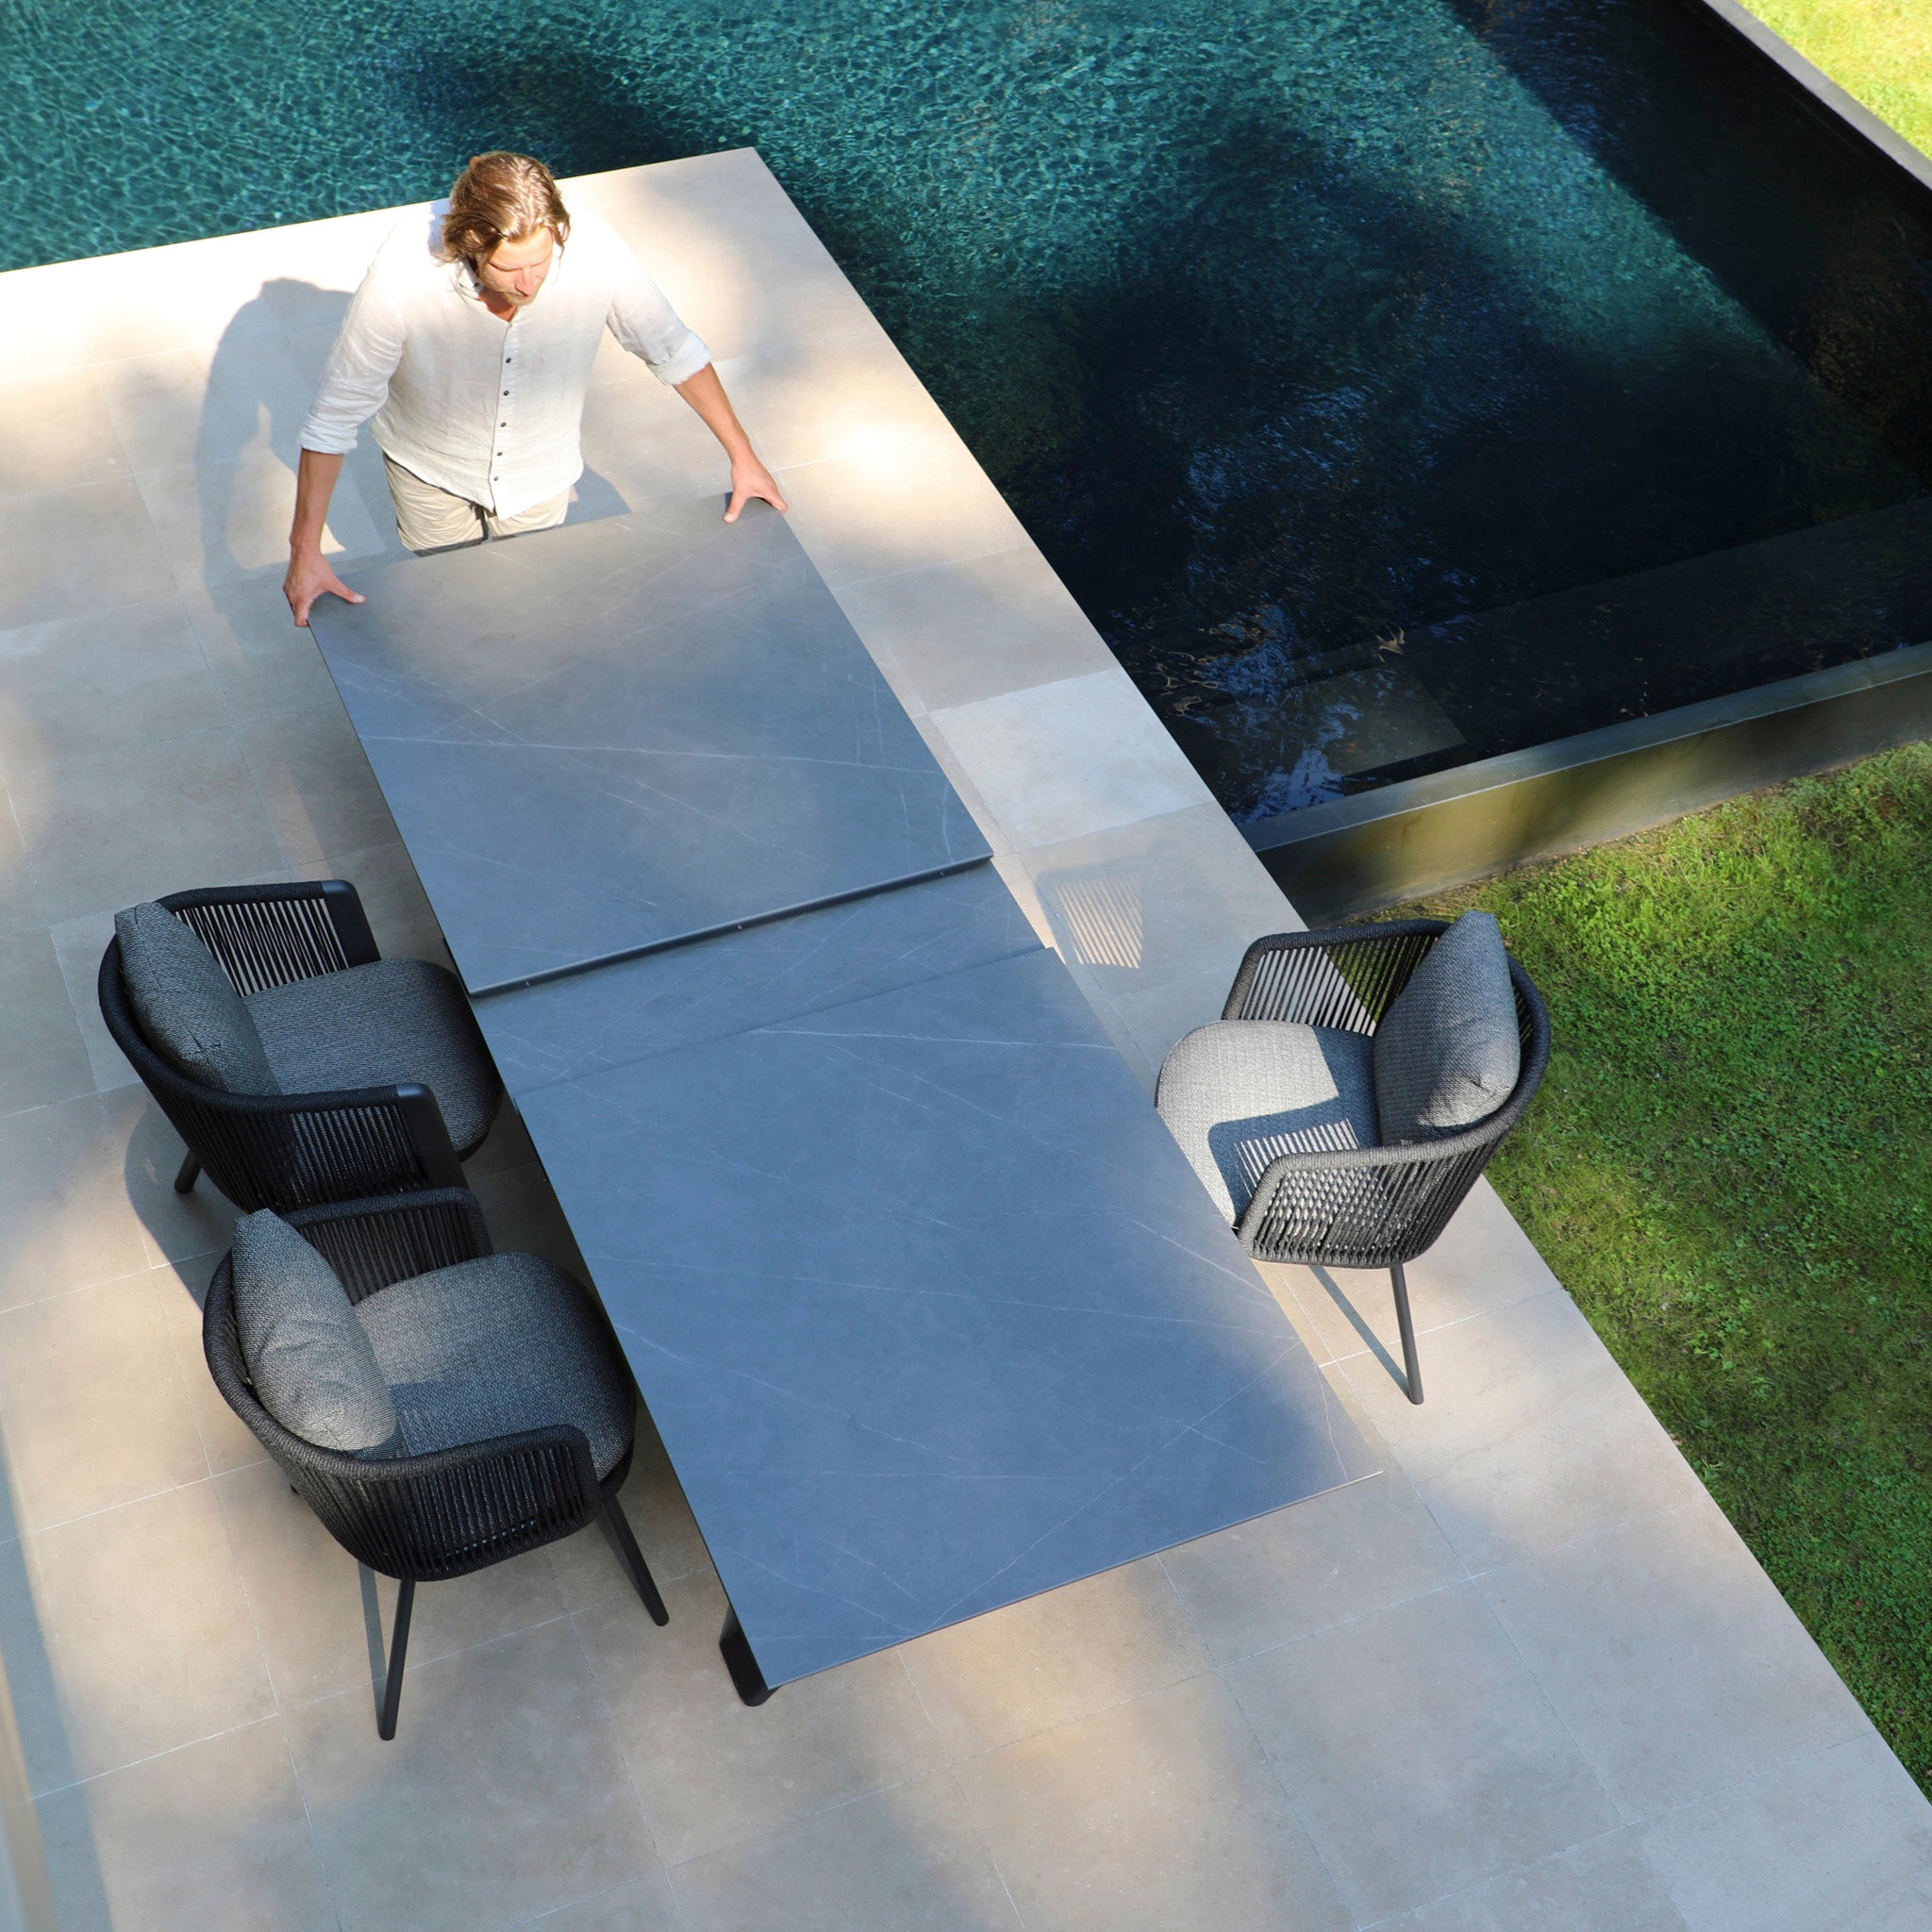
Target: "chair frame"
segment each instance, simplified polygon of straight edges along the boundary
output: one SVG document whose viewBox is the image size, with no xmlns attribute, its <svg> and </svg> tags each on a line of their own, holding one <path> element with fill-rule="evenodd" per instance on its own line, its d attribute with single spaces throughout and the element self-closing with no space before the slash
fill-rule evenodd
<svg viewBox="0 0 1932 1932">
<path fill-rule="evenodd" d="M 147 1041 L 126 989 L 118 936 L 104 952 L 98 977 L 99 1005 L 110 1034 L 188 1147 L 175 1188 L 187 1194 L 202 1172 L 243 1213 L 267 1207 L 280 1211 L 376 1193 L 462 1185 L 461 1163 L 482 1141 L 455 1146 L 433 1092 L 419 1083 L 307 1094 L 237 1095 L 183 1074 Z M 241 994 L 374 962 L 381 958 L 355 887 L 343 879 L 199 890 L 170 894 L 158 901 L 206 942 Z"/>
<path fill-rule="evenodd" d="M 459 1577 L 569 1536 L 603 1515 L 625 1567 L 654 1622 L 663 1626 L 669 1614 L 616 1497 L 633 1461 L 634 1437 L 608 1475 L 597 1479 L 587 1435 L 572 1424 L 526 1431 L 423 1455 L 372 1457 L 320 1447 L 290 1432 L 262 1406 L 250 1383 L 236 1327 L 231 1254 L 223 1257 L 208 1287 L 203 1320 L 204 1352 L 218 1390 L 339 1543 L 367 1568 L 400 1584 L 377 1727 L 383 1740 L 394 1736 L 416 1584 Z M 286 1218 L 331 1264 L 352 1306 L 395 1282 L 493 1253 L 480 1207 L 467 1189 L 450 1188 L 302 1209 Z"/>
<path fill-rule="evenodd" d="M 1523 1057 L 1516 1087 L 1499 1108 L 1470 1127 L 1422 1142 L 1346 1151 L 1285 1154 L 1267 1166 L 1235 1229 L 1245 1249 L 1257 1260 L 1391 1271 L 1410 1401 L 1424 1401 L 1404 1266 L 1433 1245 L 1535 1093 L 1547 1069 L 1551 1034 L 1546 1006 L 1523 967 L 1511 956 L 1509 968 Z M 1371 1035 L 1450 922 L 1419 919 L 1263 937 L 1248 947 L 1224 1006 L 1223 1020 L 1285 1021 Z"/>
</svg>

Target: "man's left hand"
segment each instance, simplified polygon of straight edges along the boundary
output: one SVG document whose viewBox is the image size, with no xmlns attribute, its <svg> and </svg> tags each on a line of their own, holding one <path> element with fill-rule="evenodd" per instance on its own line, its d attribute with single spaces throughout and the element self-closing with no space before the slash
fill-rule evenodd
<svg viewBox="0 0 1932 1932">
<path fill-rule="evenodd" d="M 732 463 L 730 501 L 724 520 L 728 524 L 738 521 L 744 505 L 752 499 L 763 500 L 782 514 L 789 508 L 770 472 L 753 456 Z"/>
</svg>

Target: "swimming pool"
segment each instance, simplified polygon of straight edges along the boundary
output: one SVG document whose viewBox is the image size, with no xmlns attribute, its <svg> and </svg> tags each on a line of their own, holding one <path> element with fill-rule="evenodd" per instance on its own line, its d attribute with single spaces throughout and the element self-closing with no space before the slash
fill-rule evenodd
<svg viewBox="0 0 1932 1932">
<path fill-rule="evenodd" d="M 1228 809 L 1244 822 L 1932 636 L 1932 215 L 1676 0 L 561 0 L 511 9 L 456 0 L 104 0 L 83 11 L 0 0 L 0 169 L 26 190 L 0 238 L 5 267 L 397 203 L 439 192 L 475 148 L 515 145 L 573 173 L 753 142 L 800 203 Z"/>
</svg>

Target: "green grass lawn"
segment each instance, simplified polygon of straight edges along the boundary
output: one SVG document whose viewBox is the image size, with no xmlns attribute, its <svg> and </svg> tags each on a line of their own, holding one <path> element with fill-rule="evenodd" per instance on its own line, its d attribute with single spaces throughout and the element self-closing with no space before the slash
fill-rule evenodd
<svg viewBox="0 0 1932 1932">
<path fill-rule="evenodd" d="M 1549 1001 L 1556 1038 L 1548 1077 L 1524 1123 L 1490 1168 L 1494 1185 L 1907 1766 L 1932 1793 L 1932 746 L 1919 745 L 1740 800 L 1661 829 L 1424 902 L 1433 913 L 1487 906 Z"/>
<path fill-rule="evenodd" d="M 1815 64 L 1921 149 L 1932 155 L 1932 6 L 1925 0 L 1745 0 L 1752 11 Z"/>
</svg>

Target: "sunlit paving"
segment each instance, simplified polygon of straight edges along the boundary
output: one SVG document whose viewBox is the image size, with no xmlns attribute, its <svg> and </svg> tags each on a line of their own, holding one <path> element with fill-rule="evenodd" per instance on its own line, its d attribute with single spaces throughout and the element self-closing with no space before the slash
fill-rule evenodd
<svg viewBox="0 0 1932 1932">
<path fill-rule="evenodd" d="M 1930 500 L 1906 429 L 1880 445 L 1455 8 L 1414 5 L 1388 52 L 1404 90 L 1456 85 L 1428 143 L 1385 142 L 1309 302 L 1382 289 L 1357 348 L 1300 339 L 1308 382 L 1247 371 L 1225 439 L 1134 463 L 1082 361 L 1108 335 L 1072 291 L 1104 246 L 1064 208 L 1065 289 L 975 160 L 998 114 L 961 108 L 946 138 L 989 260 L 936 242 L 908 281 L 847 273 L 877 238 L 768 101 L 773 149 L 707 135 L 595 173 L 484 153 L 442 202 L 188 203 L 177 240 L 134 248 L 91 201 L 61 215 L 60 258 L 0 273 L 0 1932 L 1851 1932 L 1932 1924 L 1932 1808 L 1485 1174 L 1564 1056 L 1569 1016 L 1486 909 L 1428 921 L 1376 911 L 1442 881 L 1401 816 L 1564 734 L 1869 658 L 1932 602 L 1905 524 Z M 1508 699 L 1458 626 L 1817 526 L 1839 561 L 1793 567 L 1838 625 L 1804 663 L 1754 632 L 1678 681 L 1566 653 L 1555 618 L 1510 616 Z M 1428 384 L 1421 313 L 1451 257 L 1474 276 L 1449 328 L 1529 372 L 1481 435 L 1584 430 L 1601 361 L 1642 406 L 1561 505 L 1550 464 L 1469 460 L 1390 478 L 1374 538 L 1350 466 L 1408 460 L 1397 388 Z M 1644 448 L 1734 433 L 1749 394 L 1786 442 L 1677 544 L 1634 499 L 1587 557 L 1551 531 L 1454 547 L 1475 495 L 1587 525 Z M 1222 323 L 1183 286 L 1124 301 L 1123 383 L 1167 358 L 1174 427 Z M 1390 132 L 1362 71 L 1331 65 L 1256 166 L 1291 177 L 1357 121 Z M 1042 451 L 983 393 L 1005 356 L 1071 412 L 1065 448 Z M 1055 81 L 1096 124 L 1090 178 L 1113 192 L 1133 151 L 1070 67 Z M 1090 49 L 1124 110 L 1171 30 Z M 999 353 L 908 318 L 953 274 Z M 1456 231 L 1413 241 L 1421 297 L 1384 285 L 1398 206 Z M 1226 494 L 1243 464 L 1277 517 L 1264 532 Z M 1890 572 L 1854 618 L 1847 555 Z M 1145 192 L 1182 199 L 1191 145 Z M 1292 225 L 1257 180 L 1248 218 Z"/>
</svg>

